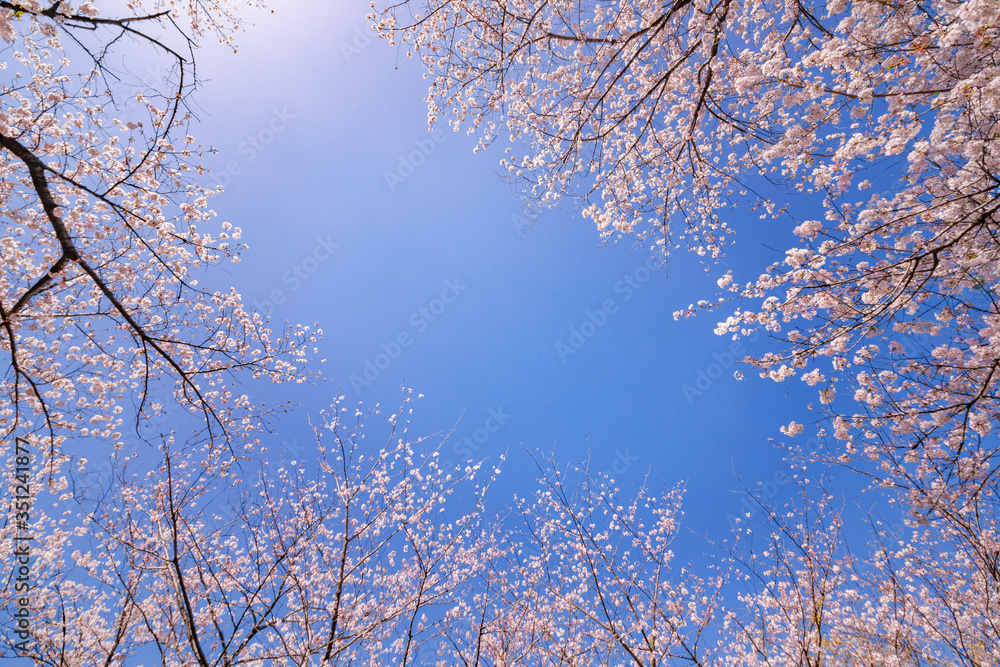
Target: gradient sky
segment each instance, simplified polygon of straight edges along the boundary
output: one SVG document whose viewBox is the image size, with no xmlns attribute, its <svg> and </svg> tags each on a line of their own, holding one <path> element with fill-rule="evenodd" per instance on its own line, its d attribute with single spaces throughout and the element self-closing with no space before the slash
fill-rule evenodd
<svg viewBox="0 0 1000 667">
<path fill-rule="evenodd" d="M 198 139 L 219 149 L 211 162 L 226 191 L 212 204 L 221 218 L 241 227 L 250 249 L 230 275 L 246 300 L 263 307 L 277 289 L 282 302 L 271 307 L 272 318 L 318 324 L 326 332 L 320 350 L 326 382 L 313 386 L 276 389 L 272 399 L 302 403 L 280 423 L 281 437 L 308 440 L 307 414 L 315 415 L 339 393 L 367 405 L 397 406 L 403 382 L 425 396 L 414 404 L 415 433 L 455 430 L 452 458 L 469 457 L 461 439 L 495 429 L 480 447 L 486 457 L 511 452 L 498 492 L 527 491 L 533 478 L 525 451 L 554 451 L 561 461 L 591 457 L 595 468 L 630 465 L 616 478 L 625 484 L 638 483 L 647 472 L 656 480 L 687 485 L 685 526 L 719 540 L 728 535 L 726 516 L 740 510 L 736 472 L 749 481 L 767 481 L 788 466 L 768 439 L 782 437 L 777 428 L 793 419 L 811 421 L 803 406 L 815 397 L 799 382 L 777 384 L 750 372 L 742 383 L 732 379 L 732 365 L 699 396 L 684 393 L 702 372 L 718 375 L 731 341 L 711 333 L 720 315 L 674 321 L 672 312 L 700 299 L 716 297 L 717 287 L 693 255 L 678 251 L 671 257 L 669 277 L 645 269 L 648 253 L 628 240 L 603 244 L 593 225 L 571 210 L 544 211 L 526 232 L 513 221 L 523 207 L 499 174 L 500 144 L 474 156 L 472 137 L 443 127 L 435 140 L 426 128 L 425 85 L 419 63 L 372 37 L 364 18 L 367 2 L 284 1 L 241 37 L 238 55 L 210 47 L 201 54 Z M 754 277 L 779 256 L 770 248 L 790 246 L 790 224 L 760 221 L 750 213 L 731 221 L 741 233 L 728 261 L 739 279 Z M 561 355 L 558 347 L 610 299 L 612 312 L 577 351 Z M 401 339 L 408 342 L 394 359 L 375 357 Z M 370 384 L 352 383 L 352 376 L 363 378 L 368 361 Z M 789 485 L 777 489 L 778 500 L 792 493 Z M 763 337 L 751 345 L 759 351 L 769 344 Z M 400 169 L 401 155 L 414 169 Z"/>
</svg>

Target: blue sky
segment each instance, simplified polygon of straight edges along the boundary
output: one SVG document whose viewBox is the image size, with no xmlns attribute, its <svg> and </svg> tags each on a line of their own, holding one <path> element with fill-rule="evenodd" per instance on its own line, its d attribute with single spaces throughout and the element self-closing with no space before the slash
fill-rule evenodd
<svg viewBox="0 0 1000 667">
<path fill-rule="evenodd" d="M 692 254 L 673 254 L 668 277 L 645 268 L 648 252 L 626 240 L 604 245 L 593 226 L 571 210 L 542 212 L 529 230 L 518 229 L 515 218 L 524 209 L 497 170 L 503 146 L 472 155 L 473 138 L 442 127 L 436 138 L 426 131 L 425 82 L 418 63 L 368 35 L 364 2 L 325 3 L 298 1 L 276 5 L 274 15 L 259 15 L 234 56 L 214 47 L 202 52 L 198 139 L 219 149 L 210 162 L 227 191 L 212 204 L 221 218 L 241 227 L 250 249 L 230 276 L 247 301 L 263 306 L 278 291 L 271 317 L 318 325 L 326 332 L 320 350 L 326 381 L 314 386 L 276 390 L 274 398 L 302 403 L 280 423 L 282 437 L 308 440 L 307 414 L 317 414 L 338 393 L 370 405 L 396 406 L 402 383 L 423 394 L 414 412 L 417 433 L 456 429 L 452 459 L 467 456 L 466 437 L 490 458 L 509 450 L 513 464 L 505 467 L 499 494 L 528 490 L 533 478 L 524 451 L 554 451 L 561 461 L 591 457 L 596 469 L 608 469 L 617 459 L 622 483 L 637 483 L 646 472 L 670 485 L 686 481 L 686 526 L 720 540 L 729 532 L 725 517 L 741 507 L 734 470 L 749 480 L 768 480 L 787 466 L 767 439 L 782 437 L 777 428 L 791 420 L 810 421 L 805 403 L 813 398 L 800 381 L 782 386 L 748 373 L 745 381 L 735 382 L 726 354 L 732 341 L 712 334 L 717 318 L 709 316 L 675 322 L 671 313 L 701 298 L 714 298 L 717 287 Z M 744 229 L 729 263 L 754 277 L 775 255 L 759 243 L 763 237 L 790 244 L 790 224 L 734 219 Z M 694 386 L 700 373 L 716 375 L 700 396 L 685 395 L 684 385 Z M 570 340 L 574 329 L 590 335 L 577 350 Z M 769 344 L 763 337 L 750 345 L 759 350 Z"/>
</svg>

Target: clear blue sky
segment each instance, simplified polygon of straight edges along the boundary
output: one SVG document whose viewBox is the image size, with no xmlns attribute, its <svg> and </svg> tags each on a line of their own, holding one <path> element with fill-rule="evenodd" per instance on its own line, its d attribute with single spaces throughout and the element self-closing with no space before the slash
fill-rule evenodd
<svg viewBox="0 0 1000 667">
<path fill-rule="evenodd" d="M 695 385 L 699 372 L 716 374 L 732 341 L 713 335 L 714 316 L 674 322 L 672 312 L 716 293 L 716 286 L 691 254 L 672 255 L 669 278 L 644 268 L 648 255 L 628 241 L 603 245 L 593 226 L 571 211 L 545 211 L 526 233 L 511 221 L 522 207 L 497 172 L 503 147 L 472 155 L 473 138 L 443 128 L 436 141 L 426 130 L 425 82 L 418 63 L 371 37 L 364 18 L 367 2 L 283 2 L 241 38 L 237 56 L 206 48 L 199 69 L 207 83 L 198 96 L 202 115 L 197 137 L 220 150 L 211 160 L 227 189 L 213 204 L 222 218 L 242 227 L 249 248 L 231 278 L 248 301 L 261 303 L 280 289 L 272 317 L 319 325 L 326 334 L 320 350 L 326 382 L 280 395 L 302 404 L 280 424 L 283 437 L 308 439 L 307 414 L 317 414 L 338 392 L 371 405 L 396 406 L 402 382 L 426 396 L 414 405 L 418 433 L 456 428 L 452 458 L 466 457 L 477 436 L 487 457 L 509 449 L 514 465 L 506 466 L 500 491 L 526 490 L 532 479 L 523 450 L 554 450 L 561 460 L 591 457 L 597 469 L 628 460 L 621 482 L 636 483 L 646 471 L 669 484 L 687 481 L 686 527 L 721 539 L 729 532 L 725 517 L 740 507 L 734 469 L 749 480 L 768 480 L 786 465 L 769 441 L 788 420 L 809 421 L 803 382 L 779 385 L 750 373 L 742 383 L 732 379 L 732 365 L 699 396 L 684 395 L 684 384 Z M 733 222 L 745 230 L 729 260 L 740 278 L 754 277 L 775 256 L 760 240 L 791 241 L 790 230 L 750 218 Z M 602 327 L 583 324 L 610 300 Z M 573 329 L 592 334 L 577 351 L 570 340 Z M 791 494 L 791 485 L 778 489 L 779 499 Z M 414 169 L 400 169 L 401 155 Z"/>
</svg>

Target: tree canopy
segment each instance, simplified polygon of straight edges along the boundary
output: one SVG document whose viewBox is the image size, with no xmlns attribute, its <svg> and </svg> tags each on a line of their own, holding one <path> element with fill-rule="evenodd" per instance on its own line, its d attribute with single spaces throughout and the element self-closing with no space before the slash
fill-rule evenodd
<svg viewBox="0 0 1000 667">
<path fill-rule="evenodd" d="M 478 149 L 507 144 L 500 165 L 543 205 L 574 197 L 603 238 L 636 238 L 659 258 L 687 245 L 719 275 L 719 290 L 674 317 L 722 311 L 717 333 L 737 338 L 767 332 L 779 347 L 744 361 L 774 382 L 801 380 L 818 391 L 817 419 L 781 429 L 791 443 L 809 427 L 821 448 L 791 448 L 790 477 L 800 495 L 785 507 L 750 493 L 753 507 L 712 563 L 681 563 L 675 554 L 684 489 L 643 482 L 625 491 L 609 474 L 535 454 L 537 485 L 497 508 L 486 501 L 503 464 L 441 465 L 442 437 L 413 435 L 409 389 L 395 412 L 347 406 L 342 396 L 312 423 L 316 456 L 274 462 L 258 438 L 268 408 L 246 392 L 246 381 L 308 381 L 308 348 L 321 332 L 295 325 L 275 334 L 236 292 L 199 286 L 214 264 L 240 257 L 240 228 L 214 222 L 200 144 L 189 133 L 198 44 L 214 38 L 231 47 L 242 24 L 234 2 L 141 0 L 100 12 L 93 3 L 0 2 L 0 37 L 6 44 L 0 113 L 0 324 L 0 347 L 8 359 L 0 418 L 13 493 L 0 526 L 0 558 L 15 565 L 0 597 L 11 618 L 0 652 L 47 665 L 427 665 L 583 667 L 594 665 L 982 667 L 1000 662 L 997 399 L 1000 341 L 997 120 L 1000 13 L 995 2 L 696 0 L 431 0 L 371 8 L 378 34 L 421 59 L 430 76 L 429 121 L 478 134 Z M 718 268 L 743 229 L 743 210 L 785 225 L 793 246 L 748 277 Z M 864 479 L 904 512 L 905 528 L 887 532 L 874 511 L 865 525 L 827 485 L 830 470 Z M 197 420 L 190 433 L 171 422 L 144 448 L 122 446 L 123 432 L 165 412 L 160 390 Z M 74 488 L 75 442 L 89 438 L 107 445 L 110 472 L 100 483 Z M 143 78 L 115 65 L 123 53 L 166 74 Z"/>
</svg>

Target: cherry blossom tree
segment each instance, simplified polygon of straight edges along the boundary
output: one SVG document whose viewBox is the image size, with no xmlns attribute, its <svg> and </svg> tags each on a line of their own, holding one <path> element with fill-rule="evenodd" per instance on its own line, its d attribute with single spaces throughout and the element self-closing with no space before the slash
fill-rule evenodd
<svg viewBox="0 0 1000 667">
<path fill-rule="evenodd" d="M 565 665 L 569 666 L 629 664 L 644 667 L 671 664 L 711 665 L 714 654 L 710 630 L 720 609 L 725 576 L 717 573 L 705 580 L 683 564 L 675 564 L 672 544 L 681 527 L 680 488 L 658 493 L 645 483 L 625 492 L 604 474 L 592 476 L 587 468 L 559 467 L 551 460 L 539 468 L 540 488 L 517 503 L 520 529 L 515 532 L 516 551 L 505 578 L 508 588 L 502 595 L 510 600 L 507 618 L 517 647 L 530 647 L 532 659 L 521 661 L 497 661 L 493 664 Z"/>
<path fill-rule="evenodd" d="M 735 578 L 745 586 L 725 618 L 722 634 L 726 648 L 720 664 L 776 667 L 834 665 L 863 665 L 872 667 L 942 665 L 986 666 L 1000 660 L 1000 606 L 998 602 L 996 515 L 981 515 L 976 531 L 957 529 L 953 522 L 929 522 L 921 526 L 889 522 L 864 513 L 852 512 L 824 485 L 809 482 L 807 467 L 798 467 L 799 499 L 784 507 L 774 507 L 758 496 L 762 521 L 743 520 L 734 553 L 743 573 Z M 850 513 L 865 520 L 868 530 L 851 529 Z"/>
<path fill-rule="evenodd" d="M 990 432 L 997 411 L 998 343 L 996 215 L 1000 207 L 996 115 L 1000 35 L 995 4 L 989 0 L 874 1 L 678 0 L 674 2 L 546 0 L 434 0 L 377 6 L 370 16 L 381 36 L 422 59 L 430 78 L 429 119 L 478 133 L 480 149 L 511 138 L 500 163 L 542 203 L 573 195 L 603 236 L 632 235 L 663 255 L 685 243 L 700 255 L 721 259 L 744 209 L 787 221 L 799 240 L 783 257 L 742 281 L 729 270 L 718 281 L 732 299 L 704 299 L 676 316 L 737 305 L 717 331 L 735 337 L 763 328 L 784 344 L 782 350 L 749 359 L 765 377 L 785 382 L 796 376 L 816 388 L 833 436 L 842 443 L 828 454 L 873 477 L 875 483 L 912 489 L 912 503 L 929 511 L 992 487 L 1000 460 Z"/>
<path fill-rule="evenodd" d="M 366 415 L 335 403 L 315 426 L 316 455 L 255 468 L 203 443 L 163 442 L 161 461 L 129 452 L 115 457 L 115 474 L 104 495 L 77 508 L 70 493 L 53 500 L 40 519 L 40 544 L 29 655 L 38 664 L 133 664 L 144 661 L 166 665 L 413 665 L 423 646 L 452 631 L 457 600 L 474 598 L 490 562 L 503 550 L 481 504 L 491 478 L 473 465 L 457 477 L 439 468 L 436 443 L 409 435 L 407 397 L 401 410 L 389 416 L 377 409 Z M 0 549 L 9 559 L 13 527 L 4 526 Z M 13 635 L 5 637 L 7 655 L 19 655 Z"/>
<path fill-rule="evenodd" d="M 765 378 L 787 383 L 797 376 L 820 393 L 814 436 L 823 445 L 811 460 L 860 474 L 885 492 L 909 524 L 903 536 L 864 556 L 852 556 L 829 498 L 808 496 L 793 516 L 769 512 L 771 545 L 747 557 L 760 588 L 741 599 L 751 621 L 726 626 L 740 637 L 723 654 L 727 664 L 981 665 L 996 662 L 996 524 L 1000 451 L 993 426 L 998 410 L 1000 244 L 996 235 L 1000 197 L 997 121 L 1000 29 L 995 1 L 867 1 L 677 0 L 672 2 L 535 0 L 408 0 L 373 7 L 370 18 L 381 36 L 421 59 L 430 79 L 429 118 L 478 135 L 477 150 L 508 142 L 500 163 L 531 197 L 548 204 L 573 197 L 603 237 L 633 237 L 661 256 L 685 245 L 717 267 L 735 231 L 754 233 L 742 212 L 788 222 L 788 249 L 743 278 L 723 268 L 720 299 L 706 295 L 674 317 L 731 308 L 715 331 L 735 338 L 765 329 L 781 346 L 748 359 Z M 791 421 L 781 431 L 792 439 L 807 427 Z M 865 534 L 853 518 L 848 532 Z"/>
<path fill-rule="evenodd" d="M 63 497 L 51 509 L 29 511 L 33 543 L 32 607 L 35 612 L 31 652 L 40 664 L 121 664 L 136 646 L 155 645 L 164 661 L 172 661 L 185 647 L 203 652 L 198 633 L 210 615 L 199 596 L 221 594 L 197 578 L 235 565 L 220 553 L 230 547 L 215 531 L 193 527 L 205 518 L 193 506 L 223 492 L 240 467 L 260 458 L 256 434 L 269 410 L 246 387 L 256 378 L 273 384 L 308 378 L 306 346 L 321 333 L 295 325 L 275 334 L 260 315 L 249 313 L 235 289 L 204 286 L 219 282 L 211 267 L 223 261 L 238 261 L 240 229 L 215 221 L 207 199 L 217 192 L 201 185 L 203 151 L 188 131 L 193 118 L 187 102 L 199 84 L 194 63 L 198 47 L 210 38 L 230 47 L 241 24 L 232 2 L 145 0 L 98 9 L 92 2 L 0 2 L 0 32 L 4 77 L 0 99 L 0 245 L 5 269 L 0 274 L 0 345 L 8 362 L 0 384 L 0 449 L 13 462 L 15 437 L 24 439 L 31 454 L 30 484 L 36 505 L 52 494 Z M 90 471 L 84 452 L 96 444 L 116 475 L 74 496 L 71 480 Z M 9 561 L 29 520 L 14 520 L 14 503 L 5 508 L 2 551 Z M 236 581 L 219 583 L 225 594 L 260 602 Z M 19 595 L 12 579 L 4 587 L 4 603 L 11 611 Z M 263 547 L 250 544 L 235 558 L 246 566 Z M 309 518 L 297 519 L 289 504 L 292 530 L 310 531 Z M 142 428 L 170 414 L 171 422 L 153 432 Z M 234 625 L 232 636 L 243 642 L 246 619 Z M 271 582 L 262 571 L 246 580 L 264 586 Z M 248 513 L 236 533 L 253 535 Z M 6 655 L 22 652 L 8 632 Z M 191 545 L 205 546 L 204 560 L 194 561 Z M 293 557 L 278 546 L 274 556 L 278 564 Z M 14 489 L 11 471 L 4 472 L 5 487 Z M 215 647 L 224 652 L 235 648 L 225 641 Z"/>
<path fill-rule="evenodd" d="M 228 223 L 216 224 L 207 199 L 216 192 L 201 185 L 203 151 L 186 129 L 193 118 L 186 101 L 198 85 L 194 58 L 198 45 L 210 37 L 230 45 L 241 24 L 229 2 L 159 0 L 131 2 L 104 16 L 92 2 L 0 2 L 0 36 L 4 43 L 3 67 L 6 73 L 0 97 L 0 201 L 5 222 L 0 230 L 4 267 L 0 280 L 0 344 L 8 360 L 0 391 L 8 399 L 0 408 L 0 433 L 29 437 L 52 457 L 62 455 L 67 437 L 119 440 L 124 430 L 158 414 L 169 400 L 200 416 L 204 438 L 220 444 L 256 425 L 262 406 L 234 384 L 233 378 L 261 378 L 273 383 L 302 379 L 307 344 L 318 332 L 295 326 L 275 334 L 258 315 L 250 313 L 235 290 L 200 286 L 213 283 L 211 265 L 238 259 L 240 230 Z M 157 74 L 142 77 L 124 62 Z"/>
<path fill-rule="evenodd" d="M 751 359 L 765 377 L 819 387 L 818 437 L 834 436 L 818 463 L 854 470 L 885 491 L 908 523 L 903 535 L 866 534 L 875 541 L 862 557 L 851 549 L 846 514 L 827 492 L 805 490 L 798 508 L 764 511 L 766 530 L 740 533 L 747 591 L 726 609 L 726 572 L 697 573 L 673 562 L 681 491 L 623 493 L 609 480 L 544 462 L 539 485 L 502 518 L 490 518 L 483 497 L 492 477 L 475 465 L 456 475 L 438 468 L 435 442 L 409 436 L 407 402 L 394 415 L 353 413 L 337 402 L 316 426 L 317 455 L 268 467 L 257 432 L 264 407 L 237 384 L 239 375 L 275 383 L 303 379 L 307 345 L 319 333 L 297 326 L 276 334 L 231 291 L 202 287 L 214 262 L 239 259 L 239 229 L 214 223 L 186 100 L 197 86 L 193 55 L 209 36 L 230 45 L 241 22 L 230 3 L 209 1 L 139 0 L 103 16 L 93 3 L 0 2 L 0 36 L 6 43 L 0 125 L 3 212 L 0 343 L 10 359 L 0 417 L 5 436 L 26 435 L 46 459 L 31 481 L 53 496 L 38 500 L 31 657 L 39 664 L 294 665 L 368 664 L 559 665 L 985 665 L 997 663 L 998 584 L 996 378 L 1000 360 L 996 226 L 997 11 L 988 0 L 806 3 L 753 0 L 598 1 L 444 0 L 396 5 L 372 15 L 381 36 L 412 49 L 430 71 L 429 116 L 478 133 L 480 149 L 512 137 L 501 165 L 545 204 L 573 195 L 603 236 L 633 235 L 664 256 L 685 243 L 700 255 L 721 259 L 741 209 L 785 220 L 799 241 L 757 277 L 721 276 L 732 301 L 702 301 L 685 312 L 736 307 L 717 332 L 739 337 L 762 327 L 783 343 L 781 350 Z M 122 429 L 162 413 L 159 386 L 200 421 L 190 436 L 169 428 L 151 450 L 122 444 Z M 73 437 L 118 441 L 105 484 L 75 494 L 70 479 L 87 464 L 66 445 Z M 125 51 L 170 73 L 151 82 L 114 65 Z M 18 525 L 8 520 L 0 531 L 0 559 L 11 560 Z M 363 438 L 376 420 L 384 427 L 379 445 Z M 782 429 L 792 438 L 805 428 L 793 422 Z M 21 652 L 8 634 L 4 656 Z"/>
</svg>

